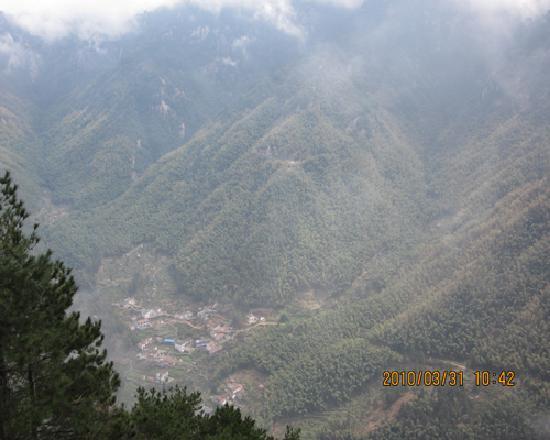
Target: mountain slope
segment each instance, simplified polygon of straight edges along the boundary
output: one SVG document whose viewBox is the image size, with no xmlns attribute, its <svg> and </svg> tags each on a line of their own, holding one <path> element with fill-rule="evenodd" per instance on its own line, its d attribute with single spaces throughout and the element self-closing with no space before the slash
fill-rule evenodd
<svg viewBox="0 0 550 440">
<path fill-rule="evenodd" d="M 40 210 L 45 242 L 76 268 L 80 282 L 96 292 L 87 299 L 110 319 L 118 347 L 135 345 L 145 333 L 132 333 L 111 308 L 112 303 L 137 292 L 156 302 L 196 304 L 217 303 L 240 323 L 253 307 L 273 308 L 273 325 L 237 331 L 219 354 L 190 356 L 189 383 L 201 383 L 213 394 L 237 374 L 251 379 L 242 406 L 275 430 L 287 421 L 304 426 L 304 438 L 492 438 L 543 438 L 549 405 L 548 302 L 550 133 L 549 16 L 542 16 L 510 29 L 492 28 L 454 3 L 394 0 L 347 11 L 300 2 L 295 11 L 307 31 L 303 40 L 294 39 L 233 11 L 212 14 L 184 7 L 142 16 L 140 32 L 93 46 L 69 38 L 50 46 L 7 27 L 34 55 L 41 69 L 34 79 L 5 70 L 0 73 L 0 163 L 12 168 Z M 381 384 L 383 370 L 437 369 L 515 370 L 519 385 L 511 389 L 478 389 L 468 382 L 463 389 L 386 389 Z M 125 367 L 136 377 L 132 358 L 124 352 Z M 304 307 L 304 298 L 314 299 L 315 307 Z M 109 283 L 93 284 L 108 272 Z M 142 281 L 154 272 L 162 280 Z M 486 418 L 487 429 L 476 426 Z"/>
</svg>

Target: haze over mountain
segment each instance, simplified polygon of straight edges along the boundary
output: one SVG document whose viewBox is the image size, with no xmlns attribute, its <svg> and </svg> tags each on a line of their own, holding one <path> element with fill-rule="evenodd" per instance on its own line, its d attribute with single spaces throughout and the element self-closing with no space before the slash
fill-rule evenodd
<svg viewBox="0 0 550 440">
<path fill-rule="evenodd" d="M 0 2 L 0 167 L 11 169 L 40 224 L 45 243 L 77 270 L 83 305 L 107 321 L 112 354 L 132 379 L 136 338 L 110 306 L 126 297 L 205 304 L 217 303 L 239 321 L 253 308 L 268 309 L 278 325 L 237 334 L 215 355 L 193 358 L 198 368 L 183 381 L 212 393 L 230 378 L 246 376 L 246 397 L 240 405 L 276 431 L 288 421 L 304 428 L 304 438 L 545 438 L 549 434 L 550 378 L 549 200 L 550 150 L 550 5 L 544 1 L 277 1 L 247 1 L 102 3 L 86 6 L 53 2 L 29 9 L 25 2 Z M 382 371 L 457 367 L 516 371 L 517 387 L 382 388 Z"/>
</svg>

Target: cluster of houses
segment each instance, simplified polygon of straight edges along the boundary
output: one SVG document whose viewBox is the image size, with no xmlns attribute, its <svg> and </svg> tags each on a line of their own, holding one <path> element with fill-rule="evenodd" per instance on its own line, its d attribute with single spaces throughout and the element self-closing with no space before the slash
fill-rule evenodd
<svg viewBox="0 0 550 440">
<path fill-rule="evenodd" d="M 143 330 L 148 329 L 153 327 L 153 325 L 151 321 L 144 319 L 140 319 L 142 320 L 138 320 L 130 326 L 131 331 L 132 330 Z"/>
<path fill-rule="evenodd" d="M 145 308 L 139 305 L 138 301 L 133 297 L 123 299 L 122 304 L 116 304 L 123 309 L 135 312 L 138 316 L 132 316 L 130 327 L 131 331 L 149 329 L 157 327 L 161 327 L 166 323 L 164 319 L 159 320 L 156 318 L 171 318 L 180 321 L 188 321 L 194 319 L 194 313 L 190 311 L 186 311 L 172 316 L 165 310 L 159 307 L 153 308 Z"/>
<path fill-rule="evenodd" d="M 157 318 L 170 318 L 178 321 L 185 322 L 191 325 L 190 321 L 197 319 L 207 324 L 210 320 L 217 312 L 217 304 L 207 306 L 199 310 L 196 314 L 189 310 L 171 315 L 165 310 L 159 307 L 153 308 L 143 308 L 134 297 L 124 298 L 122 304 L 115 304 L 123 309 L 136 312 L 139 316 L 133 316 L 131 325 L 130 326 L 131 330 L 141 330 L 155 328 L 154 323 L 160 324 L 164 324 L 164 320 L 158 321 Z"/>
<path fill-rule="evenodd" d="M 197 339 L 178 340 L 174 337 L 156 337 L 148 335 L 138 343 L 139 351 L 137 355 L 138 359 L 152 363 L 163 369 L 162 373 L 158 372 L 153 376 L 144 375 L 143 380 L 150 383 L 161 384 L 166 384 L 176 380 L 169 376 L 168 369 L 173 368 L 184 361 L 179 355 L 188 354 L 194 352 L 204 352 L 211 354 L 221 351 L 224 342 L 233 338 L 237 332 L 229 325 L 229 320 L 219 312 L 217 304 L 209 305 L 194 311 L 188 310 L 171 313 L 157 305 L 150 307 L 143 307 L 135 298 L 131 297 L 123 300 L 122 304 L 116 304 L 127 311 L 130 319 L 130 329 L 134 331 L 150 329 L 161 330 L 168 324 L 184 323 L 204 336 Z M 228 382 L 225 387 L 222 395 L 213 397 L 217 405 L 231 404 L 237 404 L 244 393 L 244 385 L 234 382 Z M 257 309 L 248 314 L 245 322 L 252 327 L 266 321 L 264 314 L 270 312 Z"/>
<path fill-rule="evenodd" d="M 213 315 L 217 313 L 217 304 L 215 304 L 211 306 L 207 306 L 197 312 L 197 318 L 198 318 L 203 321 L 208 321 L 209 318 Z"/>
<path fill-rule="evenodd" d="M 180 348 L 186 346 L 186 343 L 178 344 L 175 339 L 169 338 L 156 338 L 148 337 L 138 343 L 138 347 L 140 351 L 137 356 L 142 360 L 150 360 L 159 364 L 168 366 L 172 366 L 177 363 L 177 359 L 166 351 L 168 350 L 159 349 L 158 345 L 154 345 L 155 342 L 166 346 L 173 346 L 178 352 L 185 352 L 182 350 L 177 350 L 176 345 Z"/>
<path fill-rule="evenodd" d="M 183 354 L 192 352 L 194 350 L 200 350 L 207 351 L 211 353 L 221 350 L 221 346 L 213 341 L 208 339 L 198 339 L 194 341 L 188 340 L 183 342 L 179 342 L 172 338 L 157 338 L 157 342 L 161 343 L 163 345 L 173 347 L 175 351 Z"/>
<path fill-rule="evenodd" d="M 175 321 L 183 322 L 193 328 L 199 330 L 205 330 L 209 334 L 209 339 L 201 339 L 185 341 L 178 341 L 173 338 L 166 338 L 156 341 L 162 345 L 171 346 L 177 353 L 184 354 L 189 353 L 194 350 L 203 351 L 210 353 L 215 353 L 221 350 L 223 342 L 232 338 L 235 332 L 226 318 L 218 313 L 218 304 L 208 305 L 195 312 L 188 310 L 171 315 L 161 307 L 143 308 L 134 297 L 123 299 L 122 304 L 117 304 L 123 308 L 132 312 L 130 330 L 162 329 L 167 323 Z M 157 348 L 149 349 L 153 342 L 152 337 L 139 342 L 140 352 L 137 356 L 141 359 L 149 359 L 160 364 L 171 364 L 172 362 L 165 351 Z M 250 327 L 266 321 L 260 309 L 247 314 L 246 321 Z"/>
<path fill-rule="evenodd" d="M 155 363 L 161 366 L 166 367 L 174 367 L 178 363 L 178 359 L 166 350 L 160 349 L 156 346 L 153 346 L 153 338 L 146 338 L 138 344 L 140 351 L 137 355 L 138 359 L 143 360 L 147 360 Z"/>
<path fill-rule="evenodd" d="M 156 338 L 148 337 L 138 343 L 138 347 L 140 351 L 137 355 L 138 359 L 143 360 L 147 360 L 163 366 L 175 366 L 179 360 L 175 356 L 165 349 L 158 346 L 172 347 L 175 352 L 182 354 L 188 354 L 196 350 L 207 352 L 211 354 L 220 351 L 222 348 L 221 344 L 215 340 L 207 339 L 201 339 L 182 341 L 178 341 L 173 338 Z"/>
</svg>

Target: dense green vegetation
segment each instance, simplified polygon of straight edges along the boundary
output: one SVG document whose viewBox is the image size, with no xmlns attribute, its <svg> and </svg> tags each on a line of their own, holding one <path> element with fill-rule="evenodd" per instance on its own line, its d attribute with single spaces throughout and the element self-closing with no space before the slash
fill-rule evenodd
<svg viewBox="0 0 550 440">
<path fill-rule="evenodd" d="M 520 390 L 511 394 L 517 408 L 529 407 L 532 412 L 518 411 L 506 429 L 494 415 L 495 430 L 508 429 L 513 433 L 521 426 L 528 427 L 549 404 L 550 390 L 547 373 L 548 271 L 544 262 L 548 260 L 549 193 L 546 178 L 507 195 L 483 224 L 463 227 L 460 243 L 434 244 L 431 249 L 422 247 L 423 257 L 392 278 L 386 279 L 384 288 L 377 293 L 370 290 L 368 299 L 356 299 L 354 290 L 340 299 L 340 306 L 299 323 L 292 322 L 264 331 L 236 344 L 220 361 L 222 376 L 243 368 L 253 368 L 268 374 L 268 395 L 276 397 L 266 404 L 264 415 L 279 416 L 278 408 L 293 408 L 298 412 L 314 414 L 336 406 L 333 397 L 323 398 L 337 378 L 348 393 L 340 395 L 340 403 L 348 401 L 360 390 L 379 390 L 382 371 L 393 367 L 425 369 L 435 358 L 448 360 L 439 368 L 448 368 L 455 363 L 465 363 L 469 369 L 485 368 L 497 371 L 512 369 L 521 377 Z M 391 347 L 394 351 L 391 357 L 382 358 L 383 363 L 375 364 L 370 378 L 358 365 L 351 374 L 340 374 L 342 365 L 353 364 L 353 353 L 348 346 L 357 340 L 361 340 L 362 363 L 369 358 L 368 352 L 376 347 Z M 477 407 L 468 405 L 460 409 L 451 407 L 449 414 L 462 418 L 470 431 L 475 426 L 474 415 L 479 413 Z M 310 399 L 305 372 L 315 375 L 319 371 L 323 372 L 323 380 L 317 380 L 316 399 Z M 481 399 L 489 413 L 504 404 L 494 392 Z M 433 395 L 429 394 L 422 399 L 432 405 L 424 409 L 426 416 L 439 404 L 431 401 Z M 468 388 L 464 393 L 466 402 L 476 398 L 475 390 Z M 350 431 L 336 424 L 331 436 Z M 472 438 L 495 438 L 491 436 L 464 432 Z M 404 432 L 412 436 L 414 431 L 397 431 L 396 438 Z M 525 428 L 521 435 L 529 439 L 529 429 Z M 355 388 L 353 384 L 358 380 L 366 380 Z M 390 434 L 399 424 L 385 430 Z M 516 423 L 517 417 L 523 417 L 521 424 Z M 360 282 L 356 289 L 364 289 Z M 453 395 L 451 390 L 445 399 Z"/>
<path fill-rule="evenodd" d="M 39 254 L 34 251 L 38 240 L 36 223 L 29 234 L 24 232 L 24 223 L 29 215 L 17 195 L 17 189 L 8 173 L 0 179 L 0 312 L 3 317 L 0 326 L 0 439 L 197 439 L 274 440 L 249 417 L 243 418 L 239 409 L 228 406 L 217 408 L 211 416 L 203 412 L 199 393 L 190 394 L 179 388 L 169 392 L 138 389 L 136 403 L 130 412 L 116 405 L 115 393 L 120 383 L 111 363 L 106 361 L 107 353 L 101 347 L 103 336 L 100 330 L 101 322 L 89 319 L 82 323 L 78 312 L 68 312 L 77 289 L 70 270 L 61 262 L 53 260 L 51 251 Z M 299 432 L 288 428 L 285 436 L 286 440 L 299 440 Z"/>
<path fill-rule="evenodd" d="M 516 183 L 507 193 L 498 188 L 496 195 L 490 183 L 494 179 L 490 173 L 479 177 L 486 185 L 473 192 L 466 192 L 453 203 L 471 210 L 472 203 L 491 206 L 478 221 L 467 221 L 459 216 L 434 220 L 431 240 L 418 245 L 410 255 L 402 254 L 400 259 L 385 258 L 356 280 L 353 287 L 338 298 L 339 305 L 304 321 L 285 323 L 239 342 L 220 362 L 221 368 L 216 374 L 224 375 L 243 368 L 253 368 L 269 375 L 267 395 L 281 397 L 280 407 L 294 408 L 296 412 L 315 414 L 337 406 L 331 398 L 323 399 L 323 390 L 331 390 L 332 383 L 327 377 L 337 377 L 346 383 L 340 404 L 353 398 L 355 390 L 377 390 L 382 369 L 397 365 L 407 369 L 414 365 L 425 369 L 425 363 L 435 358 L 466 364 L 469 368 L 514 369 L 522 378 L 520 397 L 514 396 L 517 407 L 530 407 L 533 415 L 519 410 L 516 417 L 525 417 L 520 426 L 528 427 L 549 404 L 547 344 L 548 296 L 549 224 L 548 181 L 545 173 L 532 162 L 527 166 L 524 161 L 544 157 L 545 143 L 529 145 L 535 152 L 519 156 L 510 151 L 502 158 Z M 364 378 L 363 374 L 339 375 L 341 365 L 352 363 L 353 355 L 344 346 L 360 337 L 364 353 L 377 347 L 391 347 L 394 351 L 393 357 L 386 358 L 369 380 L 354 389 L 353 382 Z M 308 399 L 308 380 L 302 376 L 303 371 L 321 371 L 327 369 L 313 399 Z M 476 169 L 469 165 L 449 171 L 440 189 L 456 196 L 452 175 Z M 331 428 L 326 427 L 328 439 L 350 430 L 339 425 L 336 418 Z M 465 406 L 462 414 L 469 431 L 477 407 Z M 275 399 L 266 404 L 263 414 L 281 416 Z M 494 394 L 481 402 L 491 407 L 500 408 Z M 499 427 L 497 421 L 494 430 L 509 429 L 513 434 L 519 425 L 512 419 L 508 428 Z M 334 356 L 329 364 L 321 361 L 324 352 Z M 472 157 L 488 153 L 473 150 Z M 522 435 L 529 439 L 529 429 L 525 428 Z M 296 381 L 307 385 L 297 388 Z M 530 170 L 518 175 L 517 170 Z M 308 402 L 303 407 L 295 402 Z"/>
<path fill-rule="evenodd" d="M 299 290 L 314 285 L 341 291 L 359 274 L 366 259 L 383 246 L 392 246 L 406 231 L 413 235 L 424 217 L 425 191 L 421 172 L 411 171 L 405 183 L 405 172 L 400 172 L 399 179 L 384 176 L 389 170 L 375 168 L 376 140 L 365 146 L 358 139 L 343 131 L 312 105 L 300 112 L 289 114 L 289 110 L 305 98 L 297 97 L 286 103 L 281 99 L 269 99 L 252 110 L 241 115 L 231 124 L 211 127 L 160 161 L 122 197 L 93 214 L 83 213 L 60 221 L 51 232 L 52 240 L 73 244 L 67 257 L 81 265 L 93 267 L 101 253 L 121 253 L 144 242 L 153 242 L 155 246 L 174 254 L 178 285 L 182 293 L 191 296 L 254 304 L 284 304 Z M 396 140 L 386 146 L 407 161 L 418 161 L 408 144 Z M 390 135 L 386 126 L 376 126 L 372 126 L 380 139 Z M 393 219 L 394 224 L 388 225 L 387 218 Z M 87 246 L 75 246 L 86 241 Z"/>
<path fill-rule="evenodd" d="M 422 438 L 532 438 L 549 436 L 544 420 L 550 406 L 550 292 L 549 287 L 550 235 L 550 149 L 549 16 L 532 19 L 503 36 L 485 28 L 450 2 L 373 1 L 363 10 L 337 12 L 300 4 L 296 14 L 307 14 L 308 37 L 300 43 L 231 13 L 159 13 L 143 18 L 142 31 L 117 41 L 104 42 L 99 51 L 71 39 L 47 47 L 20 35 L 44 59 L 41 74 L 31 80 L 0 70 L 0 166 L 13 170 L 42 222 L 44 241 L 75 269 L 80 284 L 94 290 L 98 265 L 145 245 L 152 258 L 162 254 L 169 293 L 200 304 L 217 302 L 233 310 L 236 323 L 254 307 L 274 307 L 280 324 L 239 334 L 220 354 L 192 358 L 213 393 L 233 375 L 249 371 L 260 386 L 247 388 L 244 409 L 267 427 L 303 423 L 305 439 Z M 424 368 L 515 369 L 519 382 L 514 390 L 479 390 L 468 384 L 463 390 L 388 390 L 381 387 L 382 370 Z M 142 438 L 166 426 L 166 438 L 188 421 L 173 421 L 172 411 L 194 411 L 197 397 L 177 389 L 171 396 L 140 391 L 135 411 L 125 412 L 107 403 L 117 386 L 114 381 L 101 397 L 99 418 L 119 414 L 114 429 L 140 425 Z M 139 292 L 140 276 L 128 270 L 123 275 L 129 282 L 97 291 L 97 314 L 108 313 L 114 297 Z M 112 325 L 113 333 L 134 345 L 143 336 L 119 322 Z M 303 310 L 297 301 L 306 290 L 319 300 L 319 309 Z M 189 422 L 197 437 L 210 418 L 198 416 Z M 240 413 L 224 409 L 211 420 L 239 420 Z M 183 332 L 177 337 L 194 338 L 194 332 Z M 100 352 L 96 360 L 109 369 Z"/>
<path fill-rule="evenodd" d="M 411 438 L 480 439 L 505 439 L 514 440 L 543 439 L 537 432 L 537 426 L 532 426 L 529 420 L 529 412 L 522 403 L 512 395 L 496 396 L 491 400 L 481 399 L 473 399 L 463 390 L 436 389 L 432 391 L 423 391 L 413 404 L 405 406 L 399 414 L 395 423 L 381 429 L 365 438 L 371 440 L 383 440 Z"/>
</svg>

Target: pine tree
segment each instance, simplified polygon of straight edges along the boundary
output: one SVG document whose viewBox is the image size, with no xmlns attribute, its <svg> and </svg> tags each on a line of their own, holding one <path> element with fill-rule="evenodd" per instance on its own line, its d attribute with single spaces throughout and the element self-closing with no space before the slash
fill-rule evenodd
<svg viewBox="0 0 550 440">
<path fill-rule="evenodd" d="M 133 437 L 137 440 L 262 440 L 275 440 L 274 437 L 268 435 L 265 429 L 257 427 L 253 419 L 242 415 L 240 409 L 227 405 L 217 408 L 212 415 L 205 414 L 201 409 L 201 400 L 199 392 L 189 394 L 185 388 L 176 387 L 167 391 L 158 392 L 154 390 L 147 391 L 142 388 L 138 389 L 137 402 L 131 412 L 131 419 L 133 431 Z M 287 431 L 283 440 L 299 440 L 300 435 L 298 430 L 287 427 Z"/>
<path fill-rule="evenodd" d="M 102 336 L 99 323 L 88 319 L 81 324 L 78 312 L 69 312 L 77 287 L 69 269 L 62 262 L 53 260 L 51 250 L 39 254 L 35 248 L 39 241 L 36 223 L 29 231 L 25 231 L 24 224 L 29 215 L 17 195 L 17 186 L 13 184 L 10 176 L 7 172 L 0 180 L 0 440 L 26 438 L 105 438 L 109 436 L 106 431 L 118 428 L 124 430 L 124 412 L 115 407 L 115 393 L 119 385 L 119 378 L 106 358 L 106 351 L 101 349 Z"/>
</svg>

